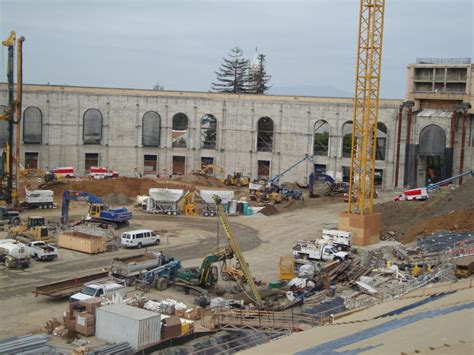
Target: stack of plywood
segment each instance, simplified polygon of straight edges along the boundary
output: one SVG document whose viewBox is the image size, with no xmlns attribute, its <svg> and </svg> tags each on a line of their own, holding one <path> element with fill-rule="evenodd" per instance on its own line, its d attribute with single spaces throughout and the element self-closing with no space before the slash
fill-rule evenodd
<svg viewBox="0 0 474 355">
<path fill-rule="evenodd" d="M 105 237 L 96 236 L 78 232 L 65 232 L 60 234 L 58 241 L 59 247 L 78 251 L 90 254 L 94 254 L 103 252 L 107 251 L 107 238 Z"/>
</svg>

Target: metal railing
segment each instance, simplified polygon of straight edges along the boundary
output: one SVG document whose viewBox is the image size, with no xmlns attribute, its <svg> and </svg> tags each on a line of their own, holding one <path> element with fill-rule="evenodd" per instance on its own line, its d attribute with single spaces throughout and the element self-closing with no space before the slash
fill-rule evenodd
<svg viewBox="0 0 474 355">
<path fill-rule="evenodd" d="M 416 60 L 416 64 L 471 64 L 471 58 L 417 58 Z"/>
</svg>

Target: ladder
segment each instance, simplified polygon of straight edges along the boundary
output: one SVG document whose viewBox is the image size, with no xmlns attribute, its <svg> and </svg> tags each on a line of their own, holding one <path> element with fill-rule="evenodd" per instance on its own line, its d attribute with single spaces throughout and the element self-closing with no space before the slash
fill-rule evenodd
<svg viewBox="0 0 474 355">
<path fill-rule="evenodd" d="M 220 199 L 218 196 L 214 196 L 214 200 L 216 203 L 216 208 L 217 214 L 222 225 L 228 241 L 231 248 L 235 256 L 240 264 L 243 274 L 247 282 L 250 287 L 255 299 L 253 300 L 258 307 L 263 307 L 263 302 L 260 294 L 255 284 L 254 280 L 252 276 L 249 268 L 246 262 L 238 244 L 231 229 L 226 215 L 223 208 L 220 204 Z"/>
</svg>

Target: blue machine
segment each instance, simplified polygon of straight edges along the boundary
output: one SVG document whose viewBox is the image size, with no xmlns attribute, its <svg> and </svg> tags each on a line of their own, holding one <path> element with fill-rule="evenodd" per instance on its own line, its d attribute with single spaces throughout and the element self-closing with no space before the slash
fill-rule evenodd
<svg viewBox="0 0 474 355">
<path fill-rule="evenodd" d="M 448 183 L 453 181 L 464 176 L 465 176 L 469 175 L 474 176 L 474 171 L 468 171 L 454 176 L 450 178 L 434 183 L 427 185 L 426 187 L 428 191 L 431 191 L 436 189 L 443 185 L 448 184 Z"/>
<path fill-rule="evenodd" d="M 112 225 L 117 228 L 119 225 L 128 224 L 130 219 L 132 219 L 132 214 L 127 208 L 110 208 L 104 204 L 104 202 L 98 197 L 90 193 L 70 190 L 66 190 L 63 194 L 61 222 L 64 224 L 68 224 L 69 204 L 70 201 L 84 201 L 90 203 L 89 211 L 90 221 L 98 223 L 103 223 Z"/>
<path fill-rule="evenodd" d="M 181 264 L 179 260 L 173 260 L 163 265 L 145 272 L 142 276 L 139 282 L 149 286 L 153 285 L 159 290 L 163 290 L 167 288 L 169 282 L 174 282 L 177 274 L 177 271 L 181 268 Z"/>
</svg>

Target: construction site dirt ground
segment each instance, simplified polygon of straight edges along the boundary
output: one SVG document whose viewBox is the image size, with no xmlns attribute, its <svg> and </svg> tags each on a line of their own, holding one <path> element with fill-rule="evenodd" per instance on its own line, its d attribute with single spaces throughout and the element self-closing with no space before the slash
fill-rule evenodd
<svg viewBox="0 0 474 355">
<path fill-rule="evenodd" d="M 294 240 L 315 239 L 322 229 L 336 228 L 338 223 L 338 215 L 347 208 L 341 197 L 308 200 L 279 207 L 280 213 L 270 216 L 259 215 L 231 217 L 230 222 L 237 239 L 243 251 L 254 277 L 267 283 L 278 280 L 279 260 L 280 256 L 291 255 L 291 250 Z M 67 300 L 56 300 L 45 297 L 34 297 L 31 293 L 34 287 L 45 283 L 64 279 L 109 267 L 113 257 L 140 254 L 143 250 L 126 249 L 94 255 L 89 255 L 60 248 L 60 259 L 52 262 L 34 262 L 30 268 L 25 270 L 10 270 L 0 267 L 0 299 L 2 303 L 0 310 L 0 333 L 3 338 L 25 334 L 40 329 L 44 322 L 54 317 L 60 318 L 67 307 Z M 148 249 L 163 252 L 180 260 L 184 266 L 199 266 L 204 256 L 215 251 L 226 243 L 225 237 L 216 218 L 152 215 L 146 214 L 137 209 L 133 209 L 134 216 L 130 229 L 143 227 L 159 231 L 162 237 L 162 244 Z M 186 303 L 191 306 L 194 298 L 170 288 L 163 292 L 152 290 L 146 297 L 157 300 L 172 298 Z M 60 210 L 25 211 L 21 218 L 26 219 L 28 215 L 43 215 L 47 220 L 59 221 Z M 87 213 L 87 206 L 83 204 L 72 204 L 70 214 L 70 219 L 77 219 Z M 378 203 L 390 201 L 394 196 L 393 192 L 380 193 Z M 216 237 L 219 228 L 219 238 Z M 121 233 L 124 229 L 116 232 Z"/>
</svg>

